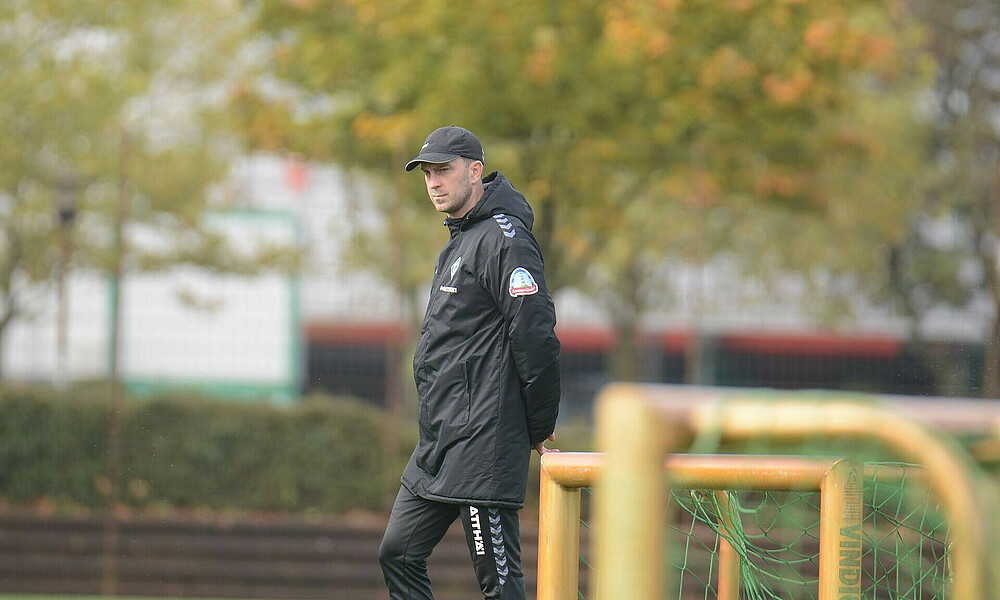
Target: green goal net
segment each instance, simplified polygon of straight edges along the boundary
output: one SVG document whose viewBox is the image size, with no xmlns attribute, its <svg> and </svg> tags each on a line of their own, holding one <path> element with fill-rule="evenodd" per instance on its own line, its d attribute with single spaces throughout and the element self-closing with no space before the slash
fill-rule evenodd
<svg viewBox="0 0 1000 600">
<path fill-rule="evenodd" d="M 667 597 L 685 600 L 718 598 L 721 544 L 728 544 L 739 558 L 740 600 L 801 600 L 818 599 L 819 546 L 821 496 L 819 492 L 739 490 L 719 494 L 711 490 L 673 490 L 666 508 L 672 536 L 666 567 L 671 574 Z M 945 599 L 949 574 L 949 544 L 947 523 L 919 468 L 901 463 L 871 462 L 865 464 L 864 509 L 862 528 L 862 558 L 859 567 L 863 599 Z M 586 543 L 591 525 L 586 510 L 581 522 L 585 540 L 581 547 L 581 599 L 598 600 L 591 584 L 600 574 Z M 584 507 L 590 491 L 585 487 Z"/>
</svg>

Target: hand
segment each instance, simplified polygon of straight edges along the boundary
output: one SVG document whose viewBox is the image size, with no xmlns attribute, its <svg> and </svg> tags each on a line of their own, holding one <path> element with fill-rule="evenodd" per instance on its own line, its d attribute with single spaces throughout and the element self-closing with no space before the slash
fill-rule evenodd
<svg viewBox="0 0 1000 600">
<path fill-rule="evenodd" d="M 549 448 L 545 447 L 545 443 L 544 441 L 533 445 L 533 448 L 541 455 L 551 452 L 559 452 L 559 449 L 553 448 Z M 554 433 L 548 437 L 548 440 L 552 441 L 556 440 L 555 439 Z"/>
</svg>

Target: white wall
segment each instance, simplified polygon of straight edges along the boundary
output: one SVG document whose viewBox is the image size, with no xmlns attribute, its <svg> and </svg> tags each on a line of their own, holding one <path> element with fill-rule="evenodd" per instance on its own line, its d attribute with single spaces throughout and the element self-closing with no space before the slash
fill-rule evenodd
<svg viewBox="0 0 1000 600">
<path fill-rule="evenodd" d="M 190 385 L 210 387 L 285 389 L 296 393 L 301 375 L 298 281 L 286 274 L 273 273 L 254 276 L 223 275 L 192 267 L 178 267 L 162 273 L 126 274 L 121 287 L 121 328 L 120 370 L 124 381 L 152 385 Z M 30 314 L 11 323 L 4 340 L 3 375 L 11 380 L 59 381 L 62 376 L 70 380 L 103 378 L 109 373 L 112 302 L 112 286 L 108 279 L 94 272 L 75 272 L 67 278 L 66 351 L 64 365 L 59 364 L 56 290 L 38 290 Z M 233 213 L 212 213 L 208 218 L 212 226 L 245 245 L 258 238 L 281 244 L 295 244 L 298 237 L 298 221 L 286 213 L 241 211 Z M 129 230 L 130 240 L 140 244 L 155 237 L 150 231 Z"/>
</svg>

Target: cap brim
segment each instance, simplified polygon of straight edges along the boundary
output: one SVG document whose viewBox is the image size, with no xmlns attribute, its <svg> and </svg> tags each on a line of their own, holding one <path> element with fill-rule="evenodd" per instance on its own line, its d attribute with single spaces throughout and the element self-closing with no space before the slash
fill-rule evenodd
<svg viewBox="0 0 1000 600">
<path fill-rule="evenodd" d="M 405 171 L 410 171 L 416 167 L 419 163 L 425 163 L 440 164 L 450 162 L 460 156 L 456 154 L 440 153 L 426 153 L 419 155 L 407 163 L 405 167 Z"/>
</svg>

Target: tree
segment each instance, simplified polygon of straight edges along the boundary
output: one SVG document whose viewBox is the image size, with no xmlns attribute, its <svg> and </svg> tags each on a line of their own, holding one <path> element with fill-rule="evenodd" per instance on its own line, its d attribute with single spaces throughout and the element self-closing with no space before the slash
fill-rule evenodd
<svg viewBox="0 0 1000 600">
<path fill-rule="evenodd" d="M 248 124 L 260 140 L 362 169 L 393 190 L 385 195 L 387 231 L 402 231 L 390 223 L 421 194 L 397 173 L 428 131 L 444 123 L 460 123 L 479 133 L 487 149 L 488 168 L 498 164 L 532 201 L 552 287 L 579 286 L 609 309 L 619 340 L 614 376 L 631 380 L 639 376 L 640 350 L 635 344 L 642 314 L 669 301 L 672 283 L 660 275 L 665 260 L 704 262 L 724 249 L 762 248 L 759 261 L 784 259 L 789 246 L 776 243 L 770 235 L 787 236 L 798 220 L 820 225 L 832 211 L 831 164 L 851 160 L 860 179 L 872 163 L 884 172 L 899 129 L 872 119 L 864 130 L 848 123 L 853 110 L 897 95 L 893 69 L 908 46 L 895 43 L 894 5 L 865 0 L 796 2 L 784 0 L 573 2 L 471 2 L 458 9 L 446 2 L 400 0 L 384 3 L 327 0 L 263 1 L 257 21 L 273 42 L 274 75 L 295 88 L 298 99 L 267 103 L 251 90 L 241 102 L 268 110 L 246 110 Z M 434 255 L 424 241 L 393 238 L 410 255 Z M 863 206 L 886 191 L 856 188 L 867 195 L 841 199 Z"/>
<path fill-rule="evenodd" d="M 0 87 L 0 216 L 0 340 L 6 325 L 29 309 L 25 296 L 46 285 L 56 269 L 83 268 L 105 273 L 113 284 L 111 352 L 109 375 L 112 410 L 108 431 L 108 515 L 104 538 L 102 592 L 113 596 L 117 590 L 118 525 L 113 512 L 119 498 L 122 396 L 118 375 L 120 280 L 128 273 L 190 263 L 222 271 L 250 272 L 281 263 L 288 255 L 278 248 L 262 248 L 255 257 L 234 250 L 205 220 L 209 188 L 224 178 L 228 157 L 237 146 L 227 139 L 219 111 L 219 90 L 233 74 L 244 21 L 233 3 L 221 1 L 108 2 L 47 0 L 11 0 L 0 7 Z M 61 236 L 66 249 L 70 235 L 74 254 L 53 252 Z M 60 197 L 78 202 L 58 207 Z"/>
<path fill-rule="evenodd" d="M 107 44 L 97 44 L 86 37 L 92 30 L 70 18 L 58 18 L 55 6 L 21 2 L 4 4 L 0 45 L 4 67 L 0 74 L 0 83 L 6 91 L 0 103 L 0 123 L 4 130 L 0 136 L 0 209 L 3 213 L 0 261 L 0 336 L 11 321 L 26 311 L 31 304 L 27 297 L 34 289 L 33 284 L 48 282 L 55 266 L 51 252 L 58 230 L 55 198 L 60 177 L 72 170 L 87 175 L 91 169 L 99 170 L 106 159 L 96 148 L 103 146 L 101 135 L 107 133 L 105 125 L 124 101 L 125 91 L 114 86 L 113 75 L 103 59 L 107 59 Z M 88 104 L 85 99 L 100 94 L 100 101 Z"/>
<path fill-rule="evenodd" d="M 61 263 L 59 238 L 72 236 L 72 267 L 100 270 L 116 279 L 123 271 L 161 269 L 177 263 L 199 264 L 222 270 L 250 271 L 259 267 L 258 257 L 245 257 L 230 250 L 202 218 L 208 203 L 207 189 L 223 179 L 233 144 L 226 141 L 217 90 L 232 74 L 234 52 L 244 25 L 238 12 L 226 2 L 107 3 L 15 0 L 0 7 L 0 87 L 0 214 L 0 337 L 13 318 L 30 314 L 29 296 L 48 285 Z M 152 231 L 168 243 L 159 247 L 132 244 L 137 229 Z M 76 204 L 57 211 L 60 195 Z M 276 260 L 281 253 L 264 248 L 262 254 Z"/>
<path fill-rule="evenodd" d="M 927 112 L 933 129 L 922 145 L 929 156 L 926 179 L 918 197 L 919 205 L 903 235 L 890 248 L 886 287 L 888 295 L 913 322 L 918 339 L 930 316 L 943 307 L 963 309 L 972 314 L 982 313 L 985 304 L 984 327 L 985 356 L 981 392 L 985 397 L 1000 397 L 1000 192 L 1000 123 L 996 120 L 1000 105 L 1000 87 L 995 83 L 1000 75 L 1000 6 L 989 0 L 950 0 L 938 2 L 915 1 L 907 4 L 913 17 L 920 20 L 927 30 L 926 47 L 934 61 L 934 78 L 928 95 Z M 938 372 L 943 393 L 968 393 L 968 382 L 948 385 L 946 372 L 960 369 L 951 357 L 942 357 L 930 347 L 922 344 L 918 346 L 927 357 L 926 364 Z"/>
<path fill-rule="evenodd" d="M 865 264 L 846 260 L 845 239 L 870 247 L 871 227 L 891 228 L 907 210 L 906 176 L 915 172 L 910 151 L 893 154 L 886 150 L 920 135 L 913 112 L 905 103 L 912 102 L 919 61 L 908 57 L 907 30 L 884 5 L 867 2 L 730 2 L 723 8 L 714 2 L 628 2 L 610 5 L 604 37 L 612 64 L 601 82 L 618 94 L 613 103 L 628 117 L 602 146 L 615 149 L 615 157 L 600 156 L 615 183 L 590 227 L 577 228 L 593 248 L 586 263 L 598 266 L 601 293 L 626 342 L 640 315 L 664 306 L 664 299 L 678 293 L 663 262 L 704 265 L 721 253 L 735 258 L 742 273 L 760 278 L 798 272 L 812 279 L 819 272 L 836 272 Z M 848 215 L 862 215 L 876 198 L 882 206 L 883 220 L 852 231 Z M 625 345 L 618 375 L 638 377 L 637 354 Z M 891 172 L 881 187 L 856 185 Z M 697 363 L 698 337 L 696 330 L 690 362 Z M 819 235 L 801 236 L 804 223 Z M 693 304 L 710 304 L 710 298 L 700 297 Z"/>
</svg>

